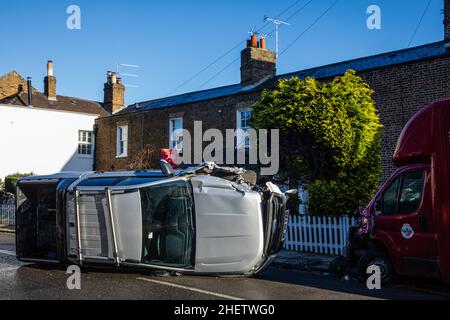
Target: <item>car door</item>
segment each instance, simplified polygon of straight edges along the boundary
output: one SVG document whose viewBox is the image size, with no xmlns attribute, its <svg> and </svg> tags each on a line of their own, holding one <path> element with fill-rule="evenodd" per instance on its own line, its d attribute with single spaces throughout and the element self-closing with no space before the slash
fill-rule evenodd
<svg viewBox="0 0 450 320">
<path fill-rule="evenodd" d="M 392 181 L 377 200 L 376 205 L 375 236 L 389 247 L 393 261 L 396 266 L 396 271 L 401 274 L 428 276 L 436 274 L 436 261 L 437 253 L 435 237 L 435 231 L 432 214 L 430 176 L 429 168 L 417 167 L 400 172 Z"/>
</svg>

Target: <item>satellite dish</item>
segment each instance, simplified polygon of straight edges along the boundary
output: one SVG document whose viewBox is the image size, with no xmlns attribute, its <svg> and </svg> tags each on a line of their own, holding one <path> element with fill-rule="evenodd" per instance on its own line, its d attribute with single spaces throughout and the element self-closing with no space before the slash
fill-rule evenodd
<svg viewBox="0 0 450 320">
<path fill-rule="evenodd" d="M 161 160 L 160 163 L 160 167 L 163 174 L 167 176 L 172 177 L 174 176 L 174 170 L 172 166 L 166 161 L 165 160 Z"/>
</svg>

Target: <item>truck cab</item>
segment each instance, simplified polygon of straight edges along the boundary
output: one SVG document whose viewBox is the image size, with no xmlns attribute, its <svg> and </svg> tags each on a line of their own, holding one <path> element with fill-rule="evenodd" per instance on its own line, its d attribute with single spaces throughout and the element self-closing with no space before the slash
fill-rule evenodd
<svg viewBox="0 0 450 320">
<path fill-rule="evenodd" d="M 348 268 L 356 268 L 361 276 L 367 276 L 367 268 L 373 264 L 380 268 L 382 281 L 387 282 L 393 274 L 434 278 L 450 283 L 450 258 L 449 173 L 450 164 L 448 158 L 450 143 L 450 100 L 442 100 L 425 107 L 408 122 L 399 139 L 393 160 L 398 169 L 377 192 L 366 208 L 360 208 L 360 225 L 351 231 L 347 252 Z"/>
</svg>

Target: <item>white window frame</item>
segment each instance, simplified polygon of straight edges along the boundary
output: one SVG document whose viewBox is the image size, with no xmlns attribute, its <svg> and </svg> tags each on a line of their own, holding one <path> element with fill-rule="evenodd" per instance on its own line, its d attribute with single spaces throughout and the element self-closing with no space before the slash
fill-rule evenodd
<svg viewBox="0 0 450 320">
<path fill-rule="evenodd" d="M 94 145 L 95 141 L 94 136 L 94 132 L 90 130 L 78 130 L 78 156 L 82 158 L 93 158 L 94 150 Z M 83 146 L 90 146 L 91 148 L 89 155 L 88 153 L 80 153 L 80 147 Z M 83 139 L 85 138 L 81 136 L 82 133 L 86 133 L 88 135 L 90 134 L 91 140 L 91 142 L 88 141 L 88 136 L 86 136 L 86 140 Z"/>
<path fill-rule="evenodd" d="M 169 148 L 173 150 L 176 150 L 180 156 L 183 152 L 183 135 L 184 123 L 183 118 L 179 117 L 175 118 L 170 118 L 169 121 Z M 181 125 L 180 128 L 176 129 L 175 130 L 173 121 L 179 121 Z"/>
<path fill-rule="evenodd" d="M 124 158 L 128 157 L 128 125 L 124 125 L 120 126 L 117 126 L 117 130 L 116 155 L 117 158 Z"/>
<path fill-rule="evenodd" d="M 251 108 L 243 108 L 237 110 L 236 121 L 236 129 L 237 127 L 236 136 L 236 149 L 248 149 L 251 147 L 251 143 L 248 139 L 249 139 L 248 130 L 252 128 L 251 127 L 249 123 L 247 126 L 242 126 L 242 113 L 247 112 L 253 113 L 253 109 Z"/>
</svg>

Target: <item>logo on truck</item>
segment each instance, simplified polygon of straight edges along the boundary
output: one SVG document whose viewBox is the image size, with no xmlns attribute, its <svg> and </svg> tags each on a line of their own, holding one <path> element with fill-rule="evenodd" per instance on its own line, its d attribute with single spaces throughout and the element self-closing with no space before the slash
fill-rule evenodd
<svg viewBox="0 0 450 320">
<path fill-rule="evenodd" d="M 402 235 L 405 239 L 409 239 L 413 238 L 414 234 L 414 231 L 412 227 L 408 224 L 404 224 L 401 230 Z"/>
</svg>

